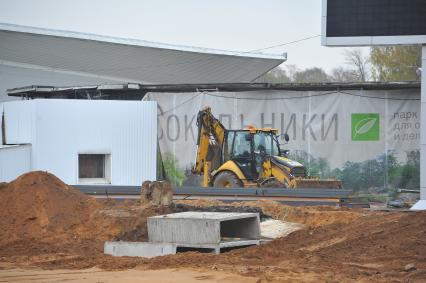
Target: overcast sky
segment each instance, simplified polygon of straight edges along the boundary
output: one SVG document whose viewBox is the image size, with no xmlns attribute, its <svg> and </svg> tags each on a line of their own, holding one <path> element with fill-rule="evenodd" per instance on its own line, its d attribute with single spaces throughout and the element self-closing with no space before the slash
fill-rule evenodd
<svg viewBox="0 0 426 283">
<path fill-rule="evenodd" d="M 249 51 L 321 34 L 321 0 L 195 0 L 72 0 L 68 1 L 56 0 L 0 0 L 0 22 L 48 28 L 99 34 L 127 38 L 132 38 L 165 43 L 238 51 Z M 274 54 L 288 53 L 288 61 L 284 64 L 294 64 L 301 68 L 318 66 L 328 71 L 335 67 L 344 66 L 345 62 L 342 52 L 343 48 L 321 47 L 320 36 L 316 38 L 285 46 L 261 51 Z"/>
</svg>

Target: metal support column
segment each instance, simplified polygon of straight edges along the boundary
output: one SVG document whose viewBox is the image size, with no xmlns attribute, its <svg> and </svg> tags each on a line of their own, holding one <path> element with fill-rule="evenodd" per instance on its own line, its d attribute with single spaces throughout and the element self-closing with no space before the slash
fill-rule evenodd
<svg viewBox="0 0 426 283">
<path fill-rule="evenodd" d="M 421 122 L 420 120 L 421 126 L 421 130 L 420 153 L 420 201 L 415 204 L 411 209 L 414 210 L 426 210 L 426 45 L 422 45 L 422 61 L 421 84 Z"/>
</svg>

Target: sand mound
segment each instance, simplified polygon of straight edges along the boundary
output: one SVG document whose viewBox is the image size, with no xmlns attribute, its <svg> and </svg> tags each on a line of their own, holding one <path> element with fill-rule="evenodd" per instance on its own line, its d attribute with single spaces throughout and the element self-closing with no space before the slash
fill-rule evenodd
<svg viewBox="0 0 426 283">
<path fill-rule="evenodd" d="M 176 201 L 176 203 L 190 205 L 194 207 L 220 207 L 224 206 L 239 207 L 251 207 L 256 208 L 263 214 L 282 221 L 295 222 L 308 225 L 312 227 L 318 227 L 333 224 L 345 224 L 350 223 L 359 218 L 365 216 L 365 210 L 361 209 L 356 209 L 342 208 L 331 206 L 296 206 L 284 205 L 278 202 L 269 200 L 264 200 L 244 202 L 225 203 L 217 200 L 192 200 Z"/>
<path fill-rule="evenodd" d="M 94 199 L 67 185 L 55 176 L 46 172 L 36 171 L 22 175 L 12 182 L 1 184 L 0 189 L 0 239 L 0 246 L 12 242 L 26 242 L 30 244 L 29 240 L 50 243 L 71 243 L 86 239 L 102 241 L 123 237 L 130 238 L 134 240 L 146 240 L 146 217 L 159 213 L 154 209 L 141 209 L 138 203 L 130 204 L 117 204 L 113 201 L 99 202 Z"/>
<path fill-rule="evenodd" d="M 243 205 L 259 207 L 264 213 L 270 215 L 275 219 L 292 222 L 295 222 L 308 225 L 311 227 L 318 227 L 333 224 L 344 224 L 351 223 L 355 220 L 365 215 L 365 210 L 359 209 L 352 209 L 329 206 L 293 206 L 283 205 L 274 201 L 263 200 L 263 201 L 246 202 L 233 205 Z"/>
<path fill-rule="evenodd" d="M 46 172 L 37 171 L 25 174 L 8 184 L 3 184 L 0 190 L 0 225 L 2 228 L 0 235 L 0 243 L 9 242 L 24 238 L 29 238 L 54 237 L 72 232 L 78 234 L 79 227 L 89 220 L 91 212 L 98 206 L 95 200 L 68 186 L 55 176 Z"/>
<path fill-rule="evenodd" d="M 138 201 L 127 201 L 119 203 L 112 200 L 99 200 L 83 194 L 72 187 L 67 185 L 55 176 L 47 172 L 35 171 L 23 175 L 10 183 L 0 183 L 0 258 L 6 258 L 13 262 L 31 262 L 36 263 L 49 262 L 55 257 L 55 261 L 66 262 L 68 267 L 76 267 L 83 268 L 93 265 L 91 259 L 95 257 L 102 257 L 104 241 L 113 239 L 135 241 L 147 241 L 147 235 L 146 218 L 154 215 L 171 213 L 167 207 L 157 207 L 142 208 Z M 66 256 L 57 258 L 57 254 Z"/>
</svg>

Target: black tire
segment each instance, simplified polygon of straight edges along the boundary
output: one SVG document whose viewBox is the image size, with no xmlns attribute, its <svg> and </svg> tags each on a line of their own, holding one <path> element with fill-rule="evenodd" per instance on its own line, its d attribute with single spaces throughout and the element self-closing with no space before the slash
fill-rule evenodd
<svg viewBox="0 0 426 283">
<path fill-rule="evenodd" d="M 242 183 L 234 173 L 228 171 L 224 171 L 217 174 L 214 180 L 213 186 L 219 188 L 238 188 L 244 187 Z"/>
</svg>

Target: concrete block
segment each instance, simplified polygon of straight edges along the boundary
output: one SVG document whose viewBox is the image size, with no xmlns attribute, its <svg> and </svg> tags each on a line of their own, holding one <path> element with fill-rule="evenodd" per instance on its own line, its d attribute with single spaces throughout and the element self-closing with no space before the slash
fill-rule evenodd
<svg viewBox="0 0 426 283">
<path fill-rule="evenodd" d="M 176 250 L 177 248 L 176 244 L 168 243 L 160 243 L 138 242 L 134 242 L 112 241 L 107 241 L 104 245 L 104 253 L 114 256 L 121 256 L 144 257 L 149 258 L 166 255 L 172 254 L 176 254 Z"/>
<path fill-rule="evenodd" d="M 152 217 L 148 218 L 148 234 L 150 242 L 165 243 L 174 243 L 179 247 L 183 247 L 204 248 L 213 249 L 217 252 L 220 248 L 236 246 L 254 245 L 259 244 L 260 236 L 259 213 L 238 213 L 216 212 L 184 212 Z"/>
</svg>

